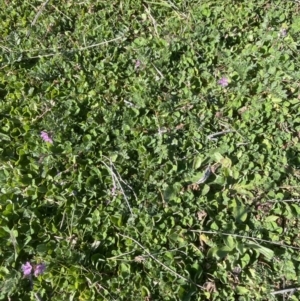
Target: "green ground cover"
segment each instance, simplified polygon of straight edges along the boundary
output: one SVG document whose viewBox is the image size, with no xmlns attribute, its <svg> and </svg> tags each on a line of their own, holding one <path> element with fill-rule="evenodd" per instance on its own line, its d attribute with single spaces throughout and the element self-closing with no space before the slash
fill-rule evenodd
<svg viewBox="0 0 300 301">
<path fill-rule="evenodd" d="M 236 1 L 204 0 L 200 1 L 174 0 L 33 1 L 1 0 L 0 18 L 0 300 L 119 300 L 165 301 L 170 300 L 286 300 L 288 294 L 278 291 L 289 288 L 289 300 L 299 300 L 300 294 L 291 288 L 300 287 L 300 235 L 299 231 L 300 171 L 300 62 L 299 58 L 300 18 L 300 2 L 270 0 Z"/>
</svg>

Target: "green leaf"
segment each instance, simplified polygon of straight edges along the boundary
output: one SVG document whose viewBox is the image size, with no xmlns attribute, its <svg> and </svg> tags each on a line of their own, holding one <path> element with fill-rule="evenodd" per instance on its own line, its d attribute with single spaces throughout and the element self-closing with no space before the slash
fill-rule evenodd
<svg viewBox="0 0 300 301">
<path fill-rule="evenodd" d="M 274 215 L 269 215 L 271 216 L 267 216 L 265 220 L 265 222 L 276 222 L 274 221 L 278 220 L 279 217 Z"/>
<path fill-rule="evenodd" d="M 46 244 L 39 244 L 38 246 L 37 244 L 36 251 L 41 254 L 42 254 L 46 253 L 48 249 Z"/>
<path fill-rule="evenodd" d="M 224 258 L 225 257 L 232 252 L 232 248 L 231 248 L 227 246 L 222 246 L 224 247 L 214 247 L 209 250 L 207 254 L 210 257 L 216 257 L 220 259 Z"/>
<path fill-rule="evenodd" d="M 236 220 L 236 221 L 241 222 L 245 222 L 247 218 L 248 214 L 248 212 L 247 208 L 242 205 L 236 205 L 233 209 L 233 215 Z"/>
<path fill-rule="evenodd" d="M 217 163 L 222 162 L 223 159 L 224 161 L 224 157 L 220 154 L 222 153 L 216 152 L 215 151 L 214 155 L 216 162 L 219 162 Z"/>
<path fill-rule="evenodd" d="M 203 196 L 207 194 L 209 192 L 210 188 L 210 186 L 206 184 L 202 187 L 204 188 L 202 189 L 201 193 Z"/>
<path fill-rule="evenodd" d="M 235 248 L 236 244 L 234 238 L 231 236 L 227 236 L 224 238 L 224 242 L 227 247 L 231 250 L 233 250 Z"/>
<path fill-rule="evenodd" d="M 227 157 L 224 158 L 219 161 L 221 163 L 223 168 L 231 168 L 232 163 L 230 159 Z"/>
<path fill-rule="evenodd" d="M 242 295 L 244 295 L 249 294 L 249 290 L 246 288 L 241 286 L 237 286 L 236 289 L 237 294 Z"/>
<path fill-rule="evenodd" d="M 247 243 L 247 246 L 251 249 L 253 249 L 257 251 L 266 257 L 267 260 L 271 260 L 274 256 L 274 251 L 270 249 L 254 243 Z"/>
<path fill-rule="evenodd" d="M 244 268 L 250 263 L 250 259 L 251 259 L 249 255 L 249 254 L 246 253 L 241 259 L 241 267 Z"/>
<path fill-rule="evenodd" d="M 198 156 L 196 156 L 194 160 L 193 167 L 194 170 L 198 169 L 201 165 L 202 163 L 202 157 Z"/>
<path fill-rule="evenodd" d="M 11 141 L 11 139 L 8 135 L 1 133 L 0 134 L 0 142 L 1 140 L 4 141 Z"/>
</svg>

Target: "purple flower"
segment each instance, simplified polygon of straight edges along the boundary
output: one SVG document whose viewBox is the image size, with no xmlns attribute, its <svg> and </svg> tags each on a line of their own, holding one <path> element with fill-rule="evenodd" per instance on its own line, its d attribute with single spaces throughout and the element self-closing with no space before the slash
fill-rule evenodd
<svg viewBox="0 0 300 301">
<path fill-rule="evenodd" d="M 223 77 L 218 81 L 218 84 L 222 86 L 223 87 L 224 87 L 228 86 L 229 82 L 227 78 Z"/>
<path fill-rule="evenodd" d="M 280 35 L 283 37 L 286 37 L 287 33 L 287 30 L 284 28 L 283 27 L 280 31 Z"/>
<path fill-rule="evenodd" d="M 49 136 L 47 132 L 43 131 L 42 131 L 40 136 L 41 136 L 42 139 L 46 142 L 53 143 L 53 141 Z"/>
<path fill-rule="evenodd" d="M 46 268 L 46 267 L 44 263 L 40 263 L 42 264 L 38 264 L 35 268 L 34 270 L 34 274 L 37 278 L 37 276 L 43 274 Z"/>
<path fill-rule="evenodd" d="M 222 86 L 223 88 L 228 86 L 229 83 L 228 78 L 224 77 L 222 77 L 219 81 L 218 79 L 218 84 Z"/>
<path fill-rule="evenodd" d="M 135 65 L 135 69 L 138 69 L 139 68 L 141 64 L 140 60 L 136 60 Z"/>
<path fill-rule="evenodd" d="M 32 266 L 31 266 L 30 262 L 26 262 L 23 266 L 22 264 L 22 268 L 24 276 L 28 276 L 30 275 L 32 270 Z"/>
</svg>

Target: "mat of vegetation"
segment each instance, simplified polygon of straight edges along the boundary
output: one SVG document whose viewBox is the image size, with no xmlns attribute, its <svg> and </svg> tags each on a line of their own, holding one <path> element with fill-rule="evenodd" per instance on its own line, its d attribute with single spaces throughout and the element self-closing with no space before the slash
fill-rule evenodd
<svg viewBox="0 0 300 301">
<path fill-rule="evenodd" d="M 0 300 L 145 300 L 240 300 L 299 300 L 300 274 L 300 181 L 300 58 L 300 1 L 265 0 L 235 1 L 208 0 L 194 1 L 187 0 L 35 1 L 1 0 L 0 18 Z"/>
</svg>

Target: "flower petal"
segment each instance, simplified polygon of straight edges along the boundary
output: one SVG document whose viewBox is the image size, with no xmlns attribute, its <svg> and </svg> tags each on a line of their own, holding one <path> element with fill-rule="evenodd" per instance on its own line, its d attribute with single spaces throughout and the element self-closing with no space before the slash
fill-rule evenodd
<svg viewBox="0 0 300 301">
<path fill-rule="evenodd" d="M 34 274 L 36 277 L 39 275 L 43 274 L 45 272 L 46 266 L 44 263 L 40 263 L 42 264 L 39 264 L 35 267 Z"/>
<path fill-rule="evenodd" d="M 31 266 L 30 262 L 26 262 L 26 263 L 22 265 L 22 268 L 24 276 L 26 276 L 30 275 L 32 270 L 32 266 Z"/>
</svg>

